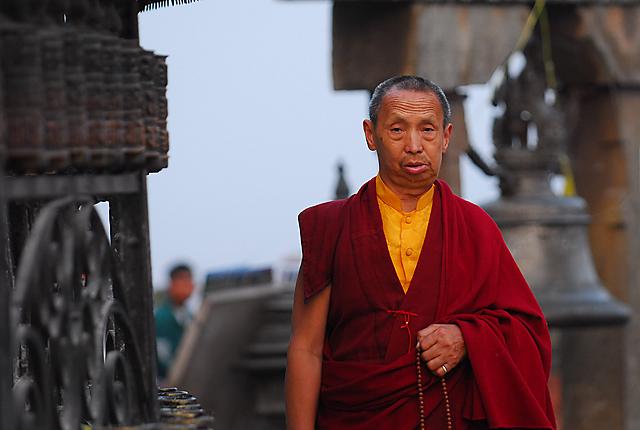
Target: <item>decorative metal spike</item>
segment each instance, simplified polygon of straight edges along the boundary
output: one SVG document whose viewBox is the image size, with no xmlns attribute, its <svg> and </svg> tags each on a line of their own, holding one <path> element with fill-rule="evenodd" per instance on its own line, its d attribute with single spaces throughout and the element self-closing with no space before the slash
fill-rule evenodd
<svg viewBox="0 0 640 430">
<path fill-rule="evenodd" d="M 189 4 L 199 0 L 142 0 L 141 4 L 140 9 L 143 12 L 154 10 L 163 7 L 173 6 L 178 5 Z"/>
</svg>

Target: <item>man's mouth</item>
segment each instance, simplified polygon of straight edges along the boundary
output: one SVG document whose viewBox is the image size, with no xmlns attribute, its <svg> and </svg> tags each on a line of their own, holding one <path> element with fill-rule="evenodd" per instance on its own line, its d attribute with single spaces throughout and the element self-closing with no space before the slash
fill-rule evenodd
<svg viewBox="0 0 640 430">
<path fill-rule="evenodd" d="M 414 174 L 418 174 L 422 172 L 426 169 L 427 165 L 423 163 L 417 163 L 419 162 L 411 163 L 405 163 L 404 167 L 408 172 Z"/>
</svg>

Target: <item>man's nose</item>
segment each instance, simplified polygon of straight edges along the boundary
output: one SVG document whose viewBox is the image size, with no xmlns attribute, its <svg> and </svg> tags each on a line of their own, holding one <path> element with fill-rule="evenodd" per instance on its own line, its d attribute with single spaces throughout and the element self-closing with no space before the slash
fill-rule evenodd
<svg viewBox="0 0 640 430">
<path fill-rule="evenodd" d="M 405 145 L 405 151 L 412 154 L 421 153 L 423 149 L 419 131 L 413 131 L 407 135 L 407 141 Z"/>
</svg>

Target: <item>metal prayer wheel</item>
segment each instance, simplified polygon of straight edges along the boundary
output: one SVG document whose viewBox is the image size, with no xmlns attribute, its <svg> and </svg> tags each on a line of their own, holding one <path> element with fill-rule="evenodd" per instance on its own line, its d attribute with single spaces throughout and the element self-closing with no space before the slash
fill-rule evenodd
<svg viewBox="0 0 640 430">
<path fill-rule="evenodd" d="M 90 156 L 89 167 L 98 168 L 111 164 L 113 154 L 107 147 L 108 139 L 107 102 L 106 65 L 108 61 L 102 35 L 98 33 L 89 33 L 84 36 L 84 71 L 86 78 L 86 99 L 88 135 L 88 144 Z"/>
<path fill-rule="evenodd" d="M 158 146 L 159 156 L 157 168 L 158 170 L 168 166 L 169 137 L 167 128 L 168 108 L 168 103 L 166 93 L 168 82 L 168 71 L 166 61 L 166 56 L 156 55 L 155 69 L 154 78 L 157 97 L 158 108 L 157 117 L 158 139 Z"/>
<path fill-rule="evenodd" d="M 41 42 L 40 46 L 42 62 L 43 96 L 43 133 L 45 150 L 47 155 L 45 161 L 50 169 L 59 170 L 67 168 L 70 163 L 69 153 L 65 148 L 67 141 L 66 100 L 66 85 L 64 77 L 64 41 L 60 32 L 54 27 L 48 27 L 40 32 Z"/>
<path fill-rule="evenodd" d="M 214 425 L 214 418 L 209 413 L 205 411 L 197 401 L 195 397 L 191 396 L 188 392 L 180 391 L 175 388 L 159 388 L 158 393 L 161 410 L 160 411 L 161 422 L 166 426 L 159 427 L 158 430 L 184 429 L 203 430 L 213 429 Z"/>
<path fill-rule="evenodd" d="M 124 40 L 122 44 L 123 72 L 124 72 L 123 87 L 123 117 L 125 132 L 123 144 L 124 144 L 125 157 L 126 163 L 133 165 L 141 165 L 144 160 L 144 127 L 142 114 L 143 104 L 142 88 L 140 82 L 140 49 L 136 41 Z"/>
<path fill-rule="evenodd" d="M 483 207 L 495 221 L 502 232 L 505 241 L 540 305 L 550 327 L 596 326 L 622 324 L 628 320 L 631 314 L 629 308 L 611 295 L 601 283 L 594 266 L 586 230 L 590 222 L 585 200 L 579 197 L 556 196 L 550 188 L 550 171 L 536 169 L 532 159 L 539 158 L 539 154 L 529 153 L 529 166 L 522 166 L 517 172 L 518 187 L 512 195 L 500 199 Z M 512 154 L 502 153 L 503 157 L 513 159 Z"/>
<path fill-rule="evenodd" d="M 86 120 L 87 122 L 86 103 L 86 91 L 85 78 L 82 61 L 83 55 L 81 36 L 79 32 L 73 29 L 68 29 L 63 33 L 64 47 L 64 76 L 66 87 L 66 113 L 68 124 L 67 132 L 68 144 L 72 165 L 77 166 L 83 166 L 87 164 L 87 160 L 88 154 L 87 149 L 84 145 L 87 139 Z"/>
<path fill-rule="evenodd" d="M 118 37 L 113 31 L 121 26 L 112 2 L 106 2 L 104 22 L 95 22 L 94 28 L 87 28 L 89 21 L 104 15 L 95 9 L 90 15 L 83 0 L 77 0 L 67 10 L 61 2 L 50 8 L 52 12 L 64 10 L 68 20 L 61 19 L 56 15 L 48 16 L 41 2 L 33 3 L 38 19 L 20 22 L 0 16 L 0 44 L 2 61 L 0 67 L 0 111 L 1 161 L 11 173 L 31 173 L 116 172 L 144 167 L 149 171 L 156 172 L 168 166 L 167 98 L 167 67 L 165 58 L 140 47 L 137 40 Z"/>
<path fill-rule="evenodd" d="M 159 156 L 158 149 L 159 128 L 158 127 L 158 95 L 155 86 L 155 75 L 157 59 L 153 52 L 143 51 L 140 55 L 141 59 L 140 64 L 140 81 L 143 98 L 142 113 L 144 128 L 144 139 L 147 164 L 152 168 Z"/>
<path fill-rule="evenodd" d="M 122 164 L 118 151 L 114 149 L 122 143 L 124 135 L 123 119 L 123 93 L 122 89 L 123 71 L 122 57 L 120 47 L 120 39 L 112 36 L 105 36 L 102 41 L 106 53 L 105 74 L 106 107 L 107 135 L 106 146 L 115 152 L 116 164 Z"/>
<path fill-rule="evenodd" d="M 40 42 L 39 36 L 27 25 L 4 22 L 0 29 L 0 35 L 2 47 L 2 69 L 4 81 L 4 110 L 7 123 L 7 146 L 10 163 L 9 168 L 16 164 L 31 170 L 41 167 L 41 156 L 44 144 L 42 113 L 43 99 L 43 87 Z"/>
</svg>

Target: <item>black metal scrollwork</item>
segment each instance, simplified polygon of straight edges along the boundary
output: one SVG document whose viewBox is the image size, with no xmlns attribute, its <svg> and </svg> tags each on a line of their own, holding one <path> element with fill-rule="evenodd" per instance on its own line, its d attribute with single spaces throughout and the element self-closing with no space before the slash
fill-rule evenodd
<svg viewBox="0 0 640 430">
<path fill-rule="evenodd" d="M 78 430 L 86 422 L 96 426 L 125 425 L 146 422 L 151 419 L 144 405 L 151 401 L 145 397 L 140 370 L 141 358 L 129 318 L 121 277 L 101 220 L 89 199 L 65 198 L 51 203 L 43 208 L 26 243 L 18 269 L 12 307 L 12 324 L 15 337 L 14 387 L 13 391 L 18 413 L 17 421 L 19 430 Z"/>
</svg>

